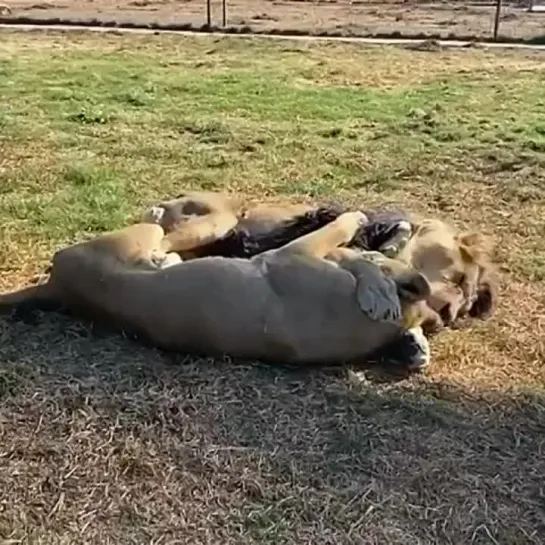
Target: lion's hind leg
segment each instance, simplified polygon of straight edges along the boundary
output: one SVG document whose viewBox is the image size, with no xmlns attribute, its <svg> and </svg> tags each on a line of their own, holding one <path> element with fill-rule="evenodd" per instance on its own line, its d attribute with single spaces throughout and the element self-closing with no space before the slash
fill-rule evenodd
<svg viewBox="0 0 545 545">
<path fill-rule="evenodd" d="M 339 247 L 347 244 L 353 239 L 355 234 L 361 226 L 367 224 L 368 218 L 361 212 L 357 211 L 344 213 L 331 222 L 317 230 L 302 236 L 273 251 L 283 254 L 297 254 L 306 255 L 322 259 Z"/>
<path fill-rule="evenodd" d="M 14 291 L 0 294 L 0 314 L 9 314 L 14 311 L 24 314 L 26 311 L 41 310 L 56 310 L 61 306 L 53 285 L 46 281 L 32 286 L 28 286 Z"/>
<path fill-rule="evenodd" d="M 194 250 L 212 243 L 226 236 L 238 223 L 238 218 L 235 214 L 225 211 L 203 216 L 198 216 L 190 218 L 178 226 L 177 229 L 167 234 L 160 245 L 164 252 L 181 252 Z"/>
<path fill-rule="evenodd" d="M 237 224 L 239 220 L 240 206 L 224 195 L 210 192 L 191 192 L 181 195 L 175 199 L 154 205 L 144 214 L 142 222 L 155 224 L 161 226 L 165 232 L 165 236 L 161 246 L 164 252 L 187 252 L 211 244 L 227 235 Z"/>
</svg>

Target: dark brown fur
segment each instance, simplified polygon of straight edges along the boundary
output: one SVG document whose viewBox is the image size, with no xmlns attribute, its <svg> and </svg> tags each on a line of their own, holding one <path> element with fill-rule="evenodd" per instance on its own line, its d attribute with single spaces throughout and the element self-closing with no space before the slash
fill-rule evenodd
<svg viewBox="0 0 545 545">
<path fill-rule="evenodd" d="M 318 229 L 334 220 L 347 209 L 335 206 L 321 207 L 289 220 L 285 222 L 276 229 L 261 236 L 252 236 L 242 228 L 235 228 L 228 236 L 195 250 L 195 256 L 215 256 L 249 258 L 263 252 L 277 248 L 295 239 Z M 370 223 L 359 230 L 349 246 L 365 250 L 377 250 L 387 240 L 391 237 L 396 221 L 404 220 L 408 221 L 408 216 L 402 212 L 382 212 L 362 211 L 371 219 Z"/>
</svg>

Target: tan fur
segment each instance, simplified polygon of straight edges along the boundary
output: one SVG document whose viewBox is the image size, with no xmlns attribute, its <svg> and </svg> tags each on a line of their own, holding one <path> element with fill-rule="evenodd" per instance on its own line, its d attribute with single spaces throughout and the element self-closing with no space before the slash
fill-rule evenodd
<svg viewBox="0 0 545 545">
<path fill-rule="evenodd" d="M 239 224 L 242 228 L 254 235 L 259 235 L 270 231 L 288 219 L 304 214 L 312 209 L 311 205 L 294 203 L 296 204 L 277 204 L 273 205 L 269 204 L 258 204 L 244 211 L 243 215 L 240 219 Z"/>
<path fill-rule="evenodd" d="M 379 270 L 355 252 L 330 260 L 324 259 L 337 248 L 348 243 L 366 217 L 358 212 L 343 214 L 333 222 L 278 249 L 263 253 L 251 259 L 238 259 L 207 257 L 181 263 L 177 255 L 162 250 L 165 232 L 161 226 L 148 223 L 140 223 L 100 237 L 65 248 L 54 255 L 49 282 L 35 291 L 0 295 L 0 308 L 7 310 L 17 303 L 35 298 L 50 298 L 91 317 L 109 320 L 118 326 L 142 335 L 161 348 L 181 350 L 192 349 L 209 353 L 226 353 L 236 356 L 288 362 L 337 362 L 364 357 L 402 333 L 404 329 L 400 323 L 379 318 L 391 305 L 383 293 L 386 281 Z M 429 296 L 429 285 L 422 274 L 412 272 L 396 277 L 403 309 Z M 168 263 L 173 255 L 175 264 Z"/>
<path fill-rule="evenodd" d="M 158 224 L 165 230 L 165 236 L 161 244 L 162 250 L 166 252 L 177 252 L 184 258 L 189 258 L 190 254 L 185 255 L 189 250 L 203 246 L 224 236 L 238 224 L 244 212 L 240 202 L 235 198 L 222 193 L 204 192 L 187 192 L 174 199 L 162 202 L 145 213 L 142 222 Z"/>
<path fill-rule="evenodd" d="M 414 232 L 407 244 L 391 262 L 381 260 L 380 265 L 385 271 L 398 274 L 404 270 L 413 268 L 425 274 L 432 286 L 432 293 L 426 309 L 424 302 L 414 307 L 412 313 L 418 306 L 417 319 L 423 319 L 427 332 L 437 331 L 444 325 L 450 325 L 460 316 L 466 315 L 482 291 L 489 296 L 489 304 L 478 314 L 484 317 L 493 311 L 497 295 L 496 283 L 490 258 L 492 249 L 491 242 L 478 233 L 469 232 L 461 234 L 451 226 L 438 219 L 420 219 L 415 224 Z M 238 224 L 254 236 L 272 230 L 283 222 L 312 209 L 308 204 L 267 205 L 261 204 L 245 210 L 237 200 L 218 193 L 192 192 L 158 205 L 167 209 L 166 221 L 158 221 L 167 231 L 165 250 L 178 252 L 185 260 L 194 256 L 186 248 L 213 241 L 215 235 L 223 236 L 215 226 L 218 217 L 222 219 L 224 228 Z M 182 235 L 176 233 L 177 223 L 168 221 L 171 215 L 187 214 L 193 210 L 199 210 L 198 217 L 186 215 Z"/>
<path fill-rule="evenodd" d="M 155 223 L 164 228 L 166 235 L 162 245 L 165 251 L 179 253 L 184 260 L 193 258 L 194 254 L 191 250 L 215 241 L 225 235 L 231 228 L 238 226 L 254 236 L 269 232 L 287 220 L 311 210 L 311 206 L 303 204 L 258 204 L 249 208 L 243 207 L 241 201 L 232 196 L 221 193 L 194 191 L 196 192 L 186 192 L 174 199 L 160 202 L 145 213 L 142 219 L 143 223 Z M 158 215 L 161 208 L 163 212 Z"/>
<path fill-rule="evenodd" d="M 476 301 L 480 287 L 484 279 L 492 270 L 491 258 L 492 243 L 479 233 L 469 232 L 459 234 L 452 226 L 436 219 L 426 219 L 417 224 L 413 234 L 407 244 L 395 258 L 420 271 L 427 277 L 432 287 L 432 296 L 428 302 L 431 308 L 438 312 L 450 304 L 450 321 L 454 321 L 457 316 L 465 315 Z"/>
</svg>

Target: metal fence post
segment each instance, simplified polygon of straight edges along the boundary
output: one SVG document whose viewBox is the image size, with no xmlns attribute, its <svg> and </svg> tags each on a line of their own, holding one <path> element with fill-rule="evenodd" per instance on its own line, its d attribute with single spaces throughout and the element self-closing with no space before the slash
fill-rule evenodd
<svg viewBox="0 0 545 545">
<path fill-rule="evenodd" d="M 211 0 L 206 0 L 206 12 L 207 22 L 207 26 L 210 30 L 211 26 Z"/>
<path fill-rule="evenodd" d="M 500 23 L 500 19 L 502 6 L 502 0 L 497 0 L 496 3 L 496 10 L 495 15 L 494 28 L 493 37 L 494 41 L 497 41 L 498 37 Z"/>
</svg>

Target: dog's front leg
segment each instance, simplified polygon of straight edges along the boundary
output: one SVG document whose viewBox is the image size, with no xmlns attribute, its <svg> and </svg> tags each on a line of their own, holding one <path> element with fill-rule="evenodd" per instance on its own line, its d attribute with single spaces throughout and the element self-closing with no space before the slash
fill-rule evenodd
<svg viewBox="0 0 545 545">
<path fill-rule="evenodd" d="M 412 226 L 408 221 L 402 220 L 395 224 L 392 236 L 378 247 L 378 251 L 390 258 L 395 258 L 407 244 L 412 235 Z"/>
<path fill-rule="evenodd" d="M 337 263 L 343 268 L 350 269 L 354 266 L 362 259 L 369 261 L 380 267 L 382 271 L 391 276 L 399 275 L 410 270 L 409 266 L 399 260 L 388 257 L 378 251 L 356 250 L 352 248 L 341 248 L 333 249 L 325 258 Z"/>
</svg>

